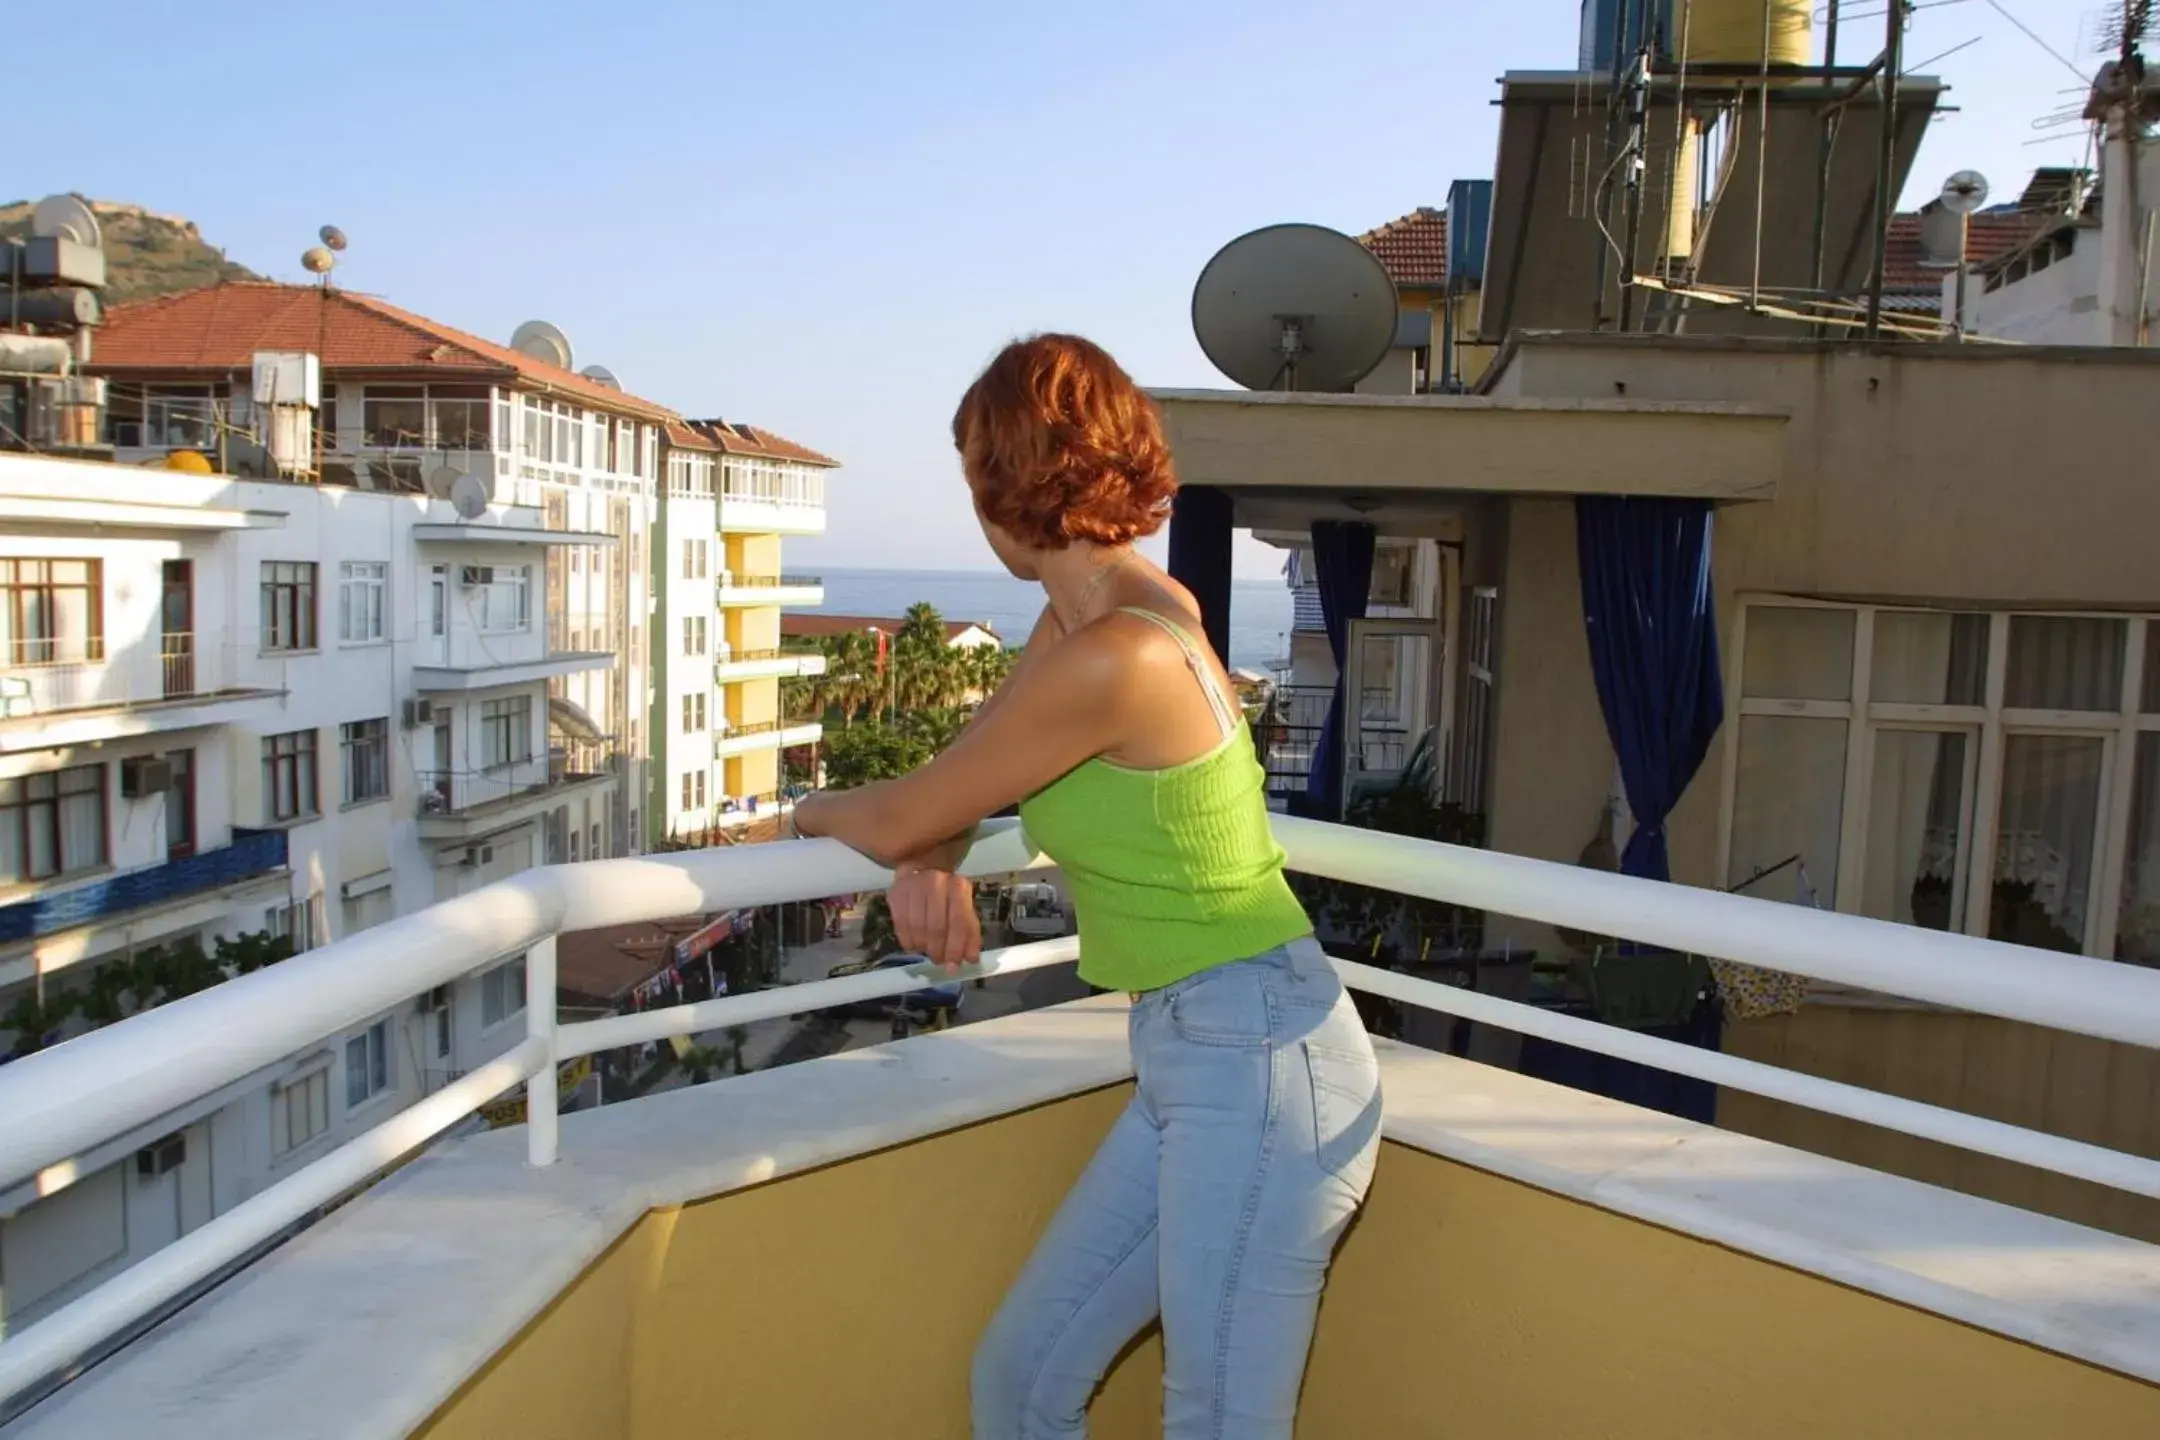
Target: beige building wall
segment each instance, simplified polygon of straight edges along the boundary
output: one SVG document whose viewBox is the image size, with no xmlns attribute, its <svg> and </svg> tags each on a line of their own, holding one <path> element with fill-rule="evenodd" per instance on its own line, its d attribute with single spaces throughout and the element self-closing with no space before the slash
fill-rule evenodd
<svg viewBox="0 0 2160 1440">
<path fill-rule="evenodd" d="M 1775 497 L 1719 507 L 1712 551 L 1728 698 L 1726 727 L 1667 828 L 1676 881 L 1718 886 L 1725 768 L 1738 705 L 1732 638 L 1742 595 L 1772 593 L 1851 601 L 1960 602 L 1985 606 L 2160 611 L 2160 567 L 2153 559 L 2160 493 L 2135 457 L 2160 450 L 2159 356 L 2144 352 L 1902 346 L 1888 353 L 1781 342 L 1567 341 L 1524 344 L 1495 387 L 1509 395 L 1719 400 L 1777 405 L 1793 412 Z M 1727 1051 L 2160 1158 L 2160 1098 L 2152 1055 L 2030 1027 L 1923 1010 L 1881 1015 L 1819 1000 L 1798 1018 L 1729 1026 Z M 1616 776 L 1583 637 L 1572 501 L 1509 500 L 1501 606 L 1502 655 L 1491 791 L 1491 845 L 1500 850 L 1573 864 L 1592 835 Z M 1730 1093 L 1720 1102 L 1720 1122 L 1758 1135 L 2148 1238 L 2160 1238 L 2160 1203 L 2109 1194 L 2021 1169 Z M 1493 916 L 1488 939 L 1549 951 L 1557 944 L 1548 926 Z"/>
</svg>

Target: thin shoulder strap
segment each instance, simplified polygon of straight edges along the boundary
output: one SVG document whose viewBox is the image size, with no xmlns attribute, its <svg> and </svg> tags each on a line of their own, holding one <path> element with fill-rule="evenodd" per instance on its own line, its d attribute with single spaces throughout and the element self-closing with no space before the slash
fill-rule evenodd
<svg viewBox="0 0 2160 1440">
<path fill-rule="evenodd" d="M 1156 612 L 1139 607 L 1120 607 L 1119 613 L 1128 614 L 1152 623 L 1170 635 L 1179 645 L 1196 680 L 1203 690 L 1222 735 L 1227 738 L 1237 729 L 1237 713 L 1223 694 L 1201 648 L 1183 626 Z"/>
</svg>

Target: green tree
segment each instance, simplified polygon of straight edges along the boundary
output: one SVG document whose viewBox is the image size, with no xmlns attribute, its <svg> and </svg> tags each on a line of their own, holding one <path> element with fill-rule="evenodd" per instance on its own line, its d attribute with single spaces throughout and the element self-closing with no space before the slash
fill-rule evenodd
<svg viewBox="0 0 2160 1440">
<path fill-rule="evenodd" d="M 934 752 L 921 736 L 901 725 L 872 721 L 851 725 L 827 734 L 823 741 L 827 787 L 840 791 L 903 775 L 926 763 Z"/>
<path fill-rule="evenodd" d="M 679 1056 L 679 1063 L 694 1084 L 703 1084 L 717 1074 L 723 1073 L 729 1059 L 729 1051 L 721 1046 L 698 1044 L 689 1047 Z"/>
<path fill-rule="evenodd" d="M 49 1036 L 80 1010 L 80 997 L 72 994 L 52 995 L 41 1001 L 33 991 L 26 991 L 5 1014 L 0 1016 L 0 1029 L 12 1032 L 15 1037 L 12 1057 L 20 1058 L 47 1047 Z"/>
</svg>

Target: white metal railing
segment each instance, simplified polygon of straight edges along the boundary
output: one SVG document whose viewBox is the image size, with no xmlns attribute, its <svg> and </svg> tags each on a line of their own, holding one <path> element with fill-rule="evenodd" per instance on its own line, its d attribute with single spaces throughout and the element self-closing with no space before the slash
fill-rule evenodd
<svg viewBox="0 0 2160 1440">
<path fill-rule="evenodd" d="M 112 637 L 58 644 L 41 653 L 35 645 L 20 646 L 15 656 L 0 655 L 0 719 L 21 719 L 103 708 L 195 700 L 239 692 L 280 691 L 286 686 L 284 657 L 261 651 L 260 638 L 253 630 L 235 634 L 213 630 L 153 633 L 131 638 Z"/>
<path fill-rule="evenodd" d="M 583 1054 L 916 990 L 956 978 L 921 966 L 877 970 L 834 980 L 561 1026 L 555 1017 L 555 934 L 879 888 L 890 876 L 833 841 L 811 840 L 537 868 L 0 1068 L 0 1189 L 31 1179 L 48 1192 L 72 1180 L 74 1159 L 105 1141 L 519 949 L 527 952 L 528 1036 L 520 1045 L 224 1214 L 0 1344 L 0 1401 L 52 1376 L 521 1082 L 527 1082 L 529 1160 L 549 1164 L 558 1152 L 556 1065 Z M 1294 869 L 1422 897 L 1655 944 L 2149 1047 L 2160 1047 L 2160 973 L 2135 967 L 1280 816 L 1275 826 Z M 2149 1196 L 2160 1196 L 2159 1162 L 1350 962 L 1337 962 L 1347 984 L 1383 996 Z M 992 822 L 964 866 L 974 875 L 1011 873 L 1041 865 L 1011 822 Z M 1078 943 L 1067 938 L 993 951 L 960 979 L 1071 961 Z"/>
</svg>

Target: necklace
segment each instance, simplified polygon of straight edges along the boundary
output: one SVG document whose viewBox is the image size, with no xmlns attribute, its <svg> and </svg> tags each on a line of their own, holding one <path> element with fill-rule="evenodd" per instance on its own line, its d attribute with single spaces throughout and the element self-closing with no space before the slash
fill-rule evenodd
<svg viewBox="0 0 2160 1440">
<path fill-rule="evenodd" d="M 1121 553 L 1117 558 L 1099 568 L 1081 594 L 1073 609 L 1073 621 L 1065 627 L 1068 633 L 1084 622 L 1088 606 L 1111 573 L 1122 567 L 1128 556 Z"/>
</svg>

